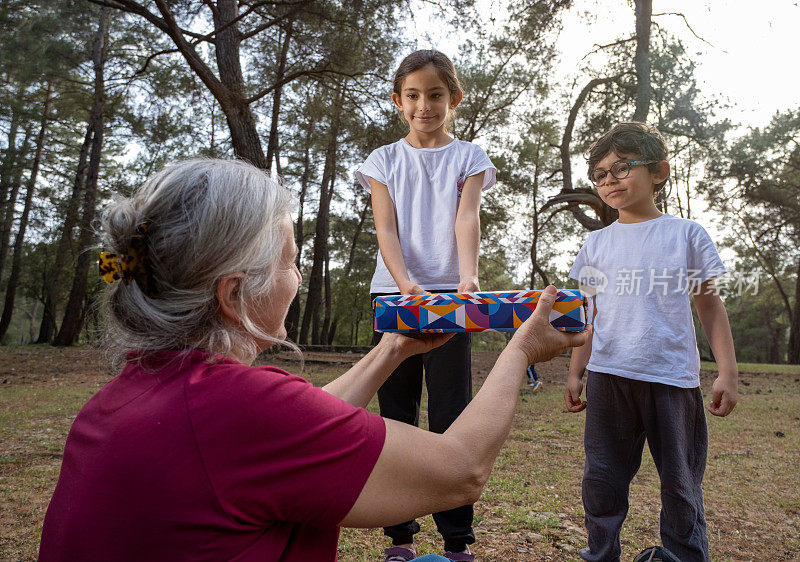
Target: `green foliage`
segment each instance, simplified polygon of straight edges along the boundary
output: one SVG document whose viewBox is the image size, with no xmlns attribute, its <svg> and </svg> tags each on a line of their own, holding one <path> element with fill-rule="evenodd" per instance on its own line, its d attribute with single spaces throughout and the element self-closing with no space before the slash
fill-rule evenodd
<svg viewBox="0 0 800 562">
<path fill-rule="evenodd" d="M 751 291 L 747 291 L 740 295 L 732 295 L 725 299 L 726 308 L 730 322 L 738 361 L 760 363 L 779 363 L 785 360 L 789 324 L 783 302 L 774 284 L 765 278 L 756 295 Z"/>
<path fill-rule="evenodd" d="M 726 241 L 744 260 L 763 271 L 771 288 L 772 299 L 758 303 L 761 310 L 752 314 L 763 315 L 771 313 L 782 315 L 780 319 L 769 324 L 773 331 L 788 331 L 787 355 L 790 362 L 800 362 L 800 329 L 798 304 L 795 299 L 800 278 L 797 274 L 800 260 L 800 142 L 800 110 L 777 114 L 767 127 L 754 129 L 729 145 L 723 145 L 715 151 L 701 187 L 716 210 L 736 218 L 738 227 Z M 770 357 L 777 355 L 783 360 L 783 337 L 776 340 L 771 336 L 760 340 L 760 348 L 769 350 Z"/>
</svg>

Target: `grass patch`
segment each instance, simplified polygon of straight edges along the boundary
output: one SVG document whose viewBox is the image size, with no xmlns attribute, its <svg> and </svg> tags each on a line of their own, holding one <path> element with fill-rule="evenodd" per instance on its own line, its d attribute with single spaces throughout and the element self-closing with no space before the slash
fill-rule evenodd
<svg viewBox="0 0 800 562">
<path fill-rule="evenodd" d="M 743 363 L 737 363 L 738 367 L 740 373 L 765 373 L 788 374 L 800 375 L 800 365 L 778 364 Z M 701 369 L 717 372 L 717 363 L 704 361 L 701 364 Z"/>
<path fill-rule="evenodd" d="M 712 560 L 800 560 L 800 491 L 796 481 L 800 459 L 800 366 L 741 365 L 740 403 L 729 418 L 708 417 L 710 444 L 704 488 Z M 481 561 L 578 560 L 577 551 L 586 544 L 581 497 L 584 415 L 564 412 L 563 386 L 568 360 L 562 358 L 537 366 L 545 389 L 536 396 L 523 389 L 510 436 L 499 456 L 480 501 L 475 506 L 476 553 Z M 88 348 L 64 350 L 40 346 L 0 348 L 0 560 L 36 560 L 43 516 L 58 477 L 66 434 L 79 408 L 112 375 L 100 353 Z M 631 509 L 622 531 L 623 559 L 630 559 L 647 545 L 659 543 L 659 479 L 646 447 L 641 469 L 631 484 Z M 345 529 L 341 532 L 339 558 L 343 562 L 380 560 L 387 541 L 378 529 Z M 308 357 L 303 375 L 320 387 L 344 371 L 358 358 L 351 355 L 325 358 Z M 442 543 L 431 517 L 423 517 L 417 541 L 419 554 L 442 553 Z M 478 352 L 473 359 L 476 392 L 497 354 Z M 280 357 L 264 358 L 291 372 L 299 372 L 299 363 Z M 713 375 L 703 375 L 702 386 L 707 403 Z M 427 414 L 423 410 L 420 421 L 426 426 Z M 377 401 L 371 402 L 370 409 L 377 412 Z"/>
</svg>

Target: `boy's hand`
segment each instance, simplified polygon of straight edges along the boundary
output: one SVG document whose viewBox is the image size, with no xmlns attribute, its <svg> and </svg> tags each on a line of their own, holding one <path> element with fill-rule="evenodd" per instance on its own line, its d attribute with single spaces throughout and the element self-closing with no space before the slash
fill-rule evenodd
<svg viewBox="0 0 800 562">
<path fill-rule="evenodd" d="M 712 386 L 712 399 L 708 409 L 711 414 L 720 417 L 724 417 L 732 412 L 736 405 L 738 400 L 738 385 L 735 378 L 718 376 L 715 380 Z"/>
<path fill-rule="evenodd" d="M 581 377 L 574 377 L 570 375 L 567 380 L 564 396 L 567 410 L 574 413 L 579 412 L 586 408 L 587 402 L 581 400 L 581 394 L 583 390 L 583 383 Z"/>
<path fill-rule="evenodd" d="M 479 292 L 480 290 L 478 281 L 477 277 L 472 277 L 474 278 L 461 279 L 457 291 L 458 293 L 473 292 Z"/>
</svg>

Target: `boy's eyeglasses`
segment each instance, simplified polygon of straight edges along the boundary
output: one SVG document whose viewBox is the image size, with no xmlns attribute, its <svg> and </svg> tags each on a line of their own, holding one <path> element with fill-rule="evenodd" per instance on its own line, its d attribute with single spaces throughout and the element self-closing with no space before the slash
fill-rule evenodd
<svg viewBox="0 0 800 562">
<path fill-rule="evenodd" d="M 589 177 L 596 187 L 602 186 L 605 182 L 609 172 L 615 178 L 619 180 L 627 178 L 632 167 L 638 165 L 647 165 L 657 162 L 655 161 L 634 161 L 630 162 L 621 160 L 614 163 L 608 171 L 600 168 L 593 170 Z"/>
</svg>

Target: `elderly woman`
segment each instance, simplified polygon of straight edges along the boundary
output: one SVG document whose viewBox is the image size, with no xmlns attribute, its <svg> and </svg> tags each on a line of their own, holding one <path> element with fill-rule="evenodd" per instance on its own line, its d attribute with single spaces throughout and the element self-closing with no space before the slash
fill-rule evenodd
<svg viewBox="0 0 800 562">
<path fill-rule="evenodd" d="M 170 166 L 148 180 L 131 198 L 113 204 L 104 221 L 105 244 L 114 254 L 103 256 L 104 278 L 113 282 L 106 297 L 107 329 L 117 352 L 127 360 L 123 371 L 92 397 L 78 414 L 67 439 L 59 481 L 44 522 L 39 560 L 136 560 L 335 561 L 339 526 L 380 527 L 477 501 L 508 431 L 525 368 L 584 342 L 586 335 L 567 335 L 551 328 L 547 318 L 556 292 L 548 287 L 535 314 L 516 332 L 468 409 L 441 435 L 375 416 L 362 409 L 400 361 L 444 343 L 445 335 L 422 339 L 390 334 L 349 371 L 321 389 L 276 367 L 251 367 L 258 353 L 285 339 L 284 318 L 302 279 L 296 267 L 289 194 L 260 170 L 238 161 L 194 160 Z"/>
</svg>

